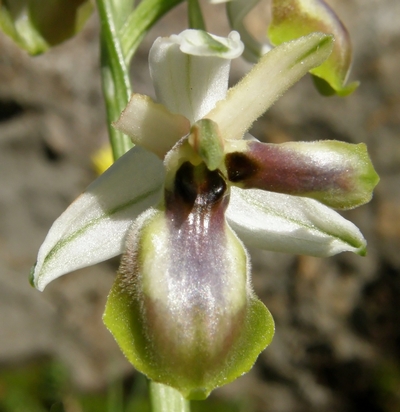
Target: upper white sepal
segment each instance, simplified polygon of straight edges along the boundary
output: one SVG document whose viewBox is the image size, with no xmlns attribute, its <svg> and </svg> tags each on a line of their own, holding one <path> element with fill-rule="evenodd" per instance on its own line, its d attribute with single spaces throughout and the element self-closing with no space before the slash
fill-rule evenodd
<svg viewBox="0 0 400 412">
<path fill-rule="evenodd" d="M 244 47 L 237 32 L 232 32 L 228 38 L 217 37 L 200 30 L 186 30 L 182 33 L 166 38 L 158 38 L 154 43 L 149 54 L 149 67 L 158 102 L 163 104 L 170 112 L 180 114 L 186 117 L 192 124 L 201 118 L 214 108 L 217 101 L 225 98 L 228 87 L 230 60 L 241 55 Z"/>
</svg>

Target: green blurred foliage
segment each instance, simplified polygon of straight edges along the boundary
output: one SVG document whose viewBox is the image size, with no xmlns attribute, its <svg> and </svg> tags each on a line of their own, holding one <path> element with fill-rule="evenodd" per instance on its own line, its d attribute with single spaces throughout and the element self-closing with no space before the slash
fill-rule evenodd
<svg viewBox="0 0 400 412">
<path fill-rule="evenodd" d="M 33 55 L 39 54 L 44 52 L 49 48 L 58 44 L 70 38 L 80 31 L 86 21 L 92 13 L 93 7 L 90 1 L 85 0 L 0 0 L 0 29 L 14 40 L 18 46 L 24 49 Z"/>
<path fill-rule="evenodd" d="M 83 393 L 72 387 L 68 370 L 64 365 L 48 358 L 34 360 L 23 365 L 4 367 L 0 369 L 0 412 L 151 412 L 151 408 L 148 393 L 147 379 L 138 372 L 124 380 L 118 380 L 112 383 L 102 391 L 93 393 Z M 252 412 L 252 408 L 244 401 L 226 401 L 213 396 L 205 401 L 191 401 L 191 412 Z"/>
</svg>

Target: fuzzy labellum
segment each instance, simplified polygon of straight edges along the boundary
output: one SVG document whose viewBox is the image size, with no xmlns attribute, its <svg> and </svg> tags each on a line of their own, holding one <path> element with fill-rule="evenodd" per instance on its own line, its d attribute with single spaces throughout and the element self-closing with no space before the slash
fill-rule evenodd
<svg viewBox="0 0 400 412">
<path fill-rule="evenodd" d="M 172 190 L 166 190 L 163 207 L 146 212 L 137 221 L 128 236 L 127 250 L 122 260 L 117 281 L 106 308 L 105 322 L 118 341 L 125 332 L 120 332 L 121 322 L 114 322 L 116 317 L 128 317 L 133 344 L 126 355 L 136 368 L 154 380 L 178 388 L 187 398 L 204 399 L 213 388 L 231 381 L 250 369 L 259 353 L 272 339 L 273 321 L 267 309 L 253 295 L 249 281 L 248 256 L 241 242 L 227 224 L 224 215 L 227 206 L 229 195 L 225 179 L 218 170 L 210 171 L 203 162 L 196 166 L 189 162 L 184 162 L 176 173 Z M 126 301 L 128 307 L 119 304 L 122 300 Z"/>
</svg>

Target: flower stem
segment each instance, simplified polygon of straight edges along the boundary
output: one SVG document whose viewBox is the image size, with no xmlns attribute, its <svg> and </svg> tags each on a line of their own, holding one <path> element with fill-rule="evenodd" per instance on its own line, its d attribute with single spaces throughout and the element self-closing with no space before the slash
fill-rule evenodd
<svg viewBox="0 0 400 412">
<path fill-rule="evenodd" d="M 115 18 L 112 6 L 109 0 L 97 0 L 97 5 L 101 23 L 101 72 L 103 91 L 106 106 L 109 135 L 115 161 L 133 146 L 128 136 L 127 136 L 113 128 L 111 123 L 117 119 L 129 100 L 131 89 L 128 70 L 123 54 L 115 23 Z"/>
<path fill-rule="evenodd" d="M 206 31 L 206 28 L 201 9 L 198 0 L 188 0 L 188 12 L 189 26 L 191 29 L 195 29 L 202 30 Z"/>
<path fill-rule="evenodd" d="M 182 397 L 182 395 L 176 390 L 171 387 L 158 383 L 150 381 L 150 396 L 152 407 L 152 412 L 190 412 L 190 402 Z"/>
</svg>

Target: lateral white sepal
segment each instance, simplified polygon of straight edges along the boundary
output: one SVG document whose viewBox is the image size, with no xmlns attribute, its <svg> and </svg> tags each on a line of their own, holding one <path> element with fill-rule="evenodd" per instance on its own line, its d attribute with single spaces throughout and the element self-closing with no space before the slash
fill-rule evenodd
<svg viewBox="0 0 400 412">
<path fill-rule="evenodd" d="M 331 256 L 345 251 L 349 251 L 362 255 L 366 254 L 366 241 L 356 226 L 328 207 L 312 199 L 269 192 L 256 189 L 243 189 L 232 187 L 230 202 L 226 213 L 226 217 L 230 225 L 244 242 L 248 245 L 263 249 L 274 251 L 323 257 Z"/>
<path fill-rule="evenodd" d="M 106 260 L 123 252 L 126 233 L 135 218 L 141 213 L 157 202 L 161 195 L 165 176 L 163 164 L 155 155 L 136 146 L 119 159 L 102 175 L 87 188 L 54 223 L 39 251 L 37 262 L 32 272 L 32 280 L 35 287 L 42 291 L 49 282 L 69 272 Z M 137 176 L 145 176 L 145 179 L 136 179 Z"/>
</svg>

